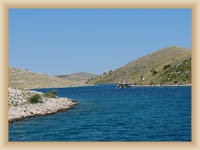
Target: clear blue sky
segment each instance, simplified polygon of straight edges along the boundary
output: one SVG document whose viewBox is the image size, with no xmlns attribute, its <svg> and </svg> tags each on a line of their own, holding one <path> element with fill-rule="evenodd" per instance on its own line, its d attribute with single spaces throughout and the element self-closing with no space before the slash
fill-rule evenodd
<svg viewBox="0 0 200 150">
<path fill-rule="evenodd" d="M 9 9 L 9 66 L 24 68 L 40 73 L 45 73 L 53 75 L 64 74 L 68 74 L 82 71 L 94 73 L 98 74 L 103 73 L 111 69 L 115 69 L 122 66 L 135 59 L 162 48 L 174 45 L 187 48 L 191 48 L 191 9 Z"/>
</svg>

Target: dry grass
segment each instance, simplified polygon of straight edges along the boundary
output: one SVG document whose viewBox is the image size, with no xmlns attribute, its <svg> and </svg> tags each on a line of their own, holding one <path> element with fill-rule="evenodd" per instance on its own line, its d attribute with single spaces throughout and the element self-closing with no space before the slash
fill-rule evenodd
<svg viewBox="0 0 200 150">
<path fill-rule="evenodd" d="M 77 85 L 79 84 L 77 82 L 73 82 L 68 80 L 64 80 L 53 76 L 51 76 L 44 74 L 40 74 L 36 73 L 26 70 L 10 67 L 9 68 L 9 87 L 20 89 L 26 89 L 43 88 L 60 87 L 65 87 Z"/>
<path fill-rule="evenodd" d="M 163 71 L 163 67 L 166 65 L 171 64 L 169 65 L 174 65 L 190 57 L 191 57 L 191 50 L 174 46 L 162 49 L 150 54 L 143 57 L 137 59 L 131 62 L 130 62 L 126 65 L 111 72 L 97 77 L 92 80 L 89 81 L 90 84 L 112 83 L 118 83 L 121 79 L 124 80 L 127 78 L 129 82 L 131 82 L 143 85 L 149 84 L 157 79 Z M 156 74 L 152 74 L 152 69 L 156 71 L 158 73 Z M 145 80 L 141 80 L 141 79 L 142 74 L 145 78 Z M 157 84 L 159 84 L 158 81 Z"/>
</svg>

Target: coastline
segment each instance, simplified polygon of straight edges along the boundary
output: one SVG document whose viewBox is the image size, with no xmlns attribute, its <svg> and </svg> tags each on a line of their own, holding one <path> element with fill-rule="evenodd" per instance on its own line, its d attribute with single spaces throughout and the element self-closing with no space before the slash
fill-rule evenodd
<svg viewBox="0 0 200 150">
<path fill-rule="evenodd" d="M 60 87 L 45 87 L 33 88 L 29 89 L 31 88 L 26 88 L 23 90 L 32 90 L 35 91 L 33 90 L 44 89 L 49 89 L 62 88 L 67 88 L 80 87 L 94 86 L 97 86 L 93 84 L 87 84 L 89 85 L 85 84 L 83 85 L 76 85 L 70 86 L 66 86 L 62 87 L 64 86 Z"/>
<path fill-rule="evenodd" d="M 34 88 L 31 89 L 27 88 L 23 89 L 27 91 L 31 90 L 35 91 L 33 90 L 44 89 L 49 89 L 60 88 L 58 89 L 63 88 L 67 88 L 82 87 L 93 86 L 104 85 L 104 83 L 102 84 L 90 84 L 86 85 L 88 84 L 80 85 L 69 86 L 63 87 L 48 87 Z M 164 86 L 162 87 L 169 86 L 192 86 L 192 84 L 184 84 L 180 85 L 176 84 L 168 85 L 170 84 L 165 84 L 161 85 L 131 85 L 131 87 L 160 87 Z M 107 83 L 110 84 L 116 85 L 119 83 Z M 105 84 L 107 84 L 106 82 Z"/>
<path fill-rule="evenodd" d="M 171 85 L 167 84 L 162 84 L 164 85 L 131 85 L 131 87 L 168 87 L 172 86 L 170 87 L 177 86 L 192 86 L 192 84 L 184 84 L 180 85 L 176 84 Z M 103 85 L 105 84 L 95 84 L 97 85 L 92 85 L 94 86 Z M 112 83 L 110 85 L 116 85 L 119 83 Z M 106 84 L 108 85 L 110 84 Z"/>
<path fill-rule="evenodd" d="M 27 89 L 23 90 L 15 89 L 8 88 L 9 96 L 8 119 L 9 123 L 32 117 L 47 115 L 54 114 L 58 112 L 63 111 L 74 108 L 74 107 L 77 103 L 73 100 L 71 99 L 58 97 L 54 98 L 48 98 L 42 97 L 43 93 L 35 91 L 33 90 L 35 89 Z M 188 86 L 193 86 L 190 84 L 187 84 L 183 85 L 131 85 L 131 88 L 138 87 L 169 87 Z M 32 94 L 37 94 L 41 95 L 42 98 L 40 102 L 35 104 L 29 104 L 28 100 Z M 91 85 L 77 86 L 72 86 L 75 87 L 96 86 L 99 86 L 97 85 L 93 85 L 89 84 Z M 71 88 L 69 87 L 61 87 L 64 88 Z"/>
<path fill-rule="evenodd" d="M 58 97 L 54 98 L 47 98 L 43 97 L 41 92 L 30 91 L 25 91 L 17 89 L 12 89 L 10 88 L 8 89 L 9 93 L 9 100 L 8 115 L 8 119 L 9 123 L 13 122 L 27 118 L 39 116 L 54 114 L 60 111 L 64 111 L 73 108 L 77 103 L 71 99 Z M 28 99 L 34 94 L 38 94 L 42 97 L 39 103 L 31 104 L 28 101 Z"/>
<path fill-rule="evenodd" d="M 172 86 L 170 87 L 183 86 L 192 86 L 192 84 L 184 84 L 182 85 L 131 85 L 131 87 L 169 87 Z"/>
</svg>

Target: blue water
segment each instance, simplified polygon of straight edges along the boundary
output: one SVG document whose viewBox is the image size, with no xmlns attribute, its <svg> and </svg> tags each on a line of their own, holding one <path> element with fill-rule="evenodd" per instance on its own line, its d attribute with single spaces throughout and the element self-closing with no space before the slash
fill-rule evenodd
<svg viewBox="0 0 200 150">
<path fill-rule="evenodd" d="M 191 87 L 138 87 L 123 89 L 118 89 L 113 85 L 99 85 L 99 86 L 64 88 L 56 88 L 58 96 L 71 98 L 77 101 L 78 103 L 74 109 L 72 109 L 52 115 L 30 118 L 12 123 L 9 124 L 9 141 L 191 141 Z M 53 89 L 39 89 L 36 91 L 46 92 Z"/>
</svg>

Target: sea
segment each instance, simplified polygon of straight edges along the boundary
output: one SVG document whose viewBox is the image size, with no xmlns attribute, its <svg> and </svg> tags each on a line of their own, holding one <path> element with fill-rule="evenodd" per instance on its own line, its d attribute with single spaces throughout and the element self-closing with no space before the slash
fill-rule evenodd
<svg viewBox="0 0 200 150">
<path fill-rule="evenodd" d="M 154 141 L 152 142 L 167 141 L 191 141 L 191 86 L 167 86 L 145 87 L 117 88 L 116 85 L 98 85 L 94 86 L 75 87 L 43 89 L 36 89 L 36 91 L 47 92 L 53 90 L 57 90 L 57 96 L 70 98 L 76 101 L 77 105 L 72 109 L 60 112 L 50 115 L 34 117 L 35 118 L 29 118 L 9 124 L 9 141 L 46 141 L 51 142 L 55 141 L 59 142 L 78 141 L 76 142 L 93 141 L 106 141 L 115 142 L 119 141 L 135 142 L 133 141 L 143 142 Z"/>
</svg>

